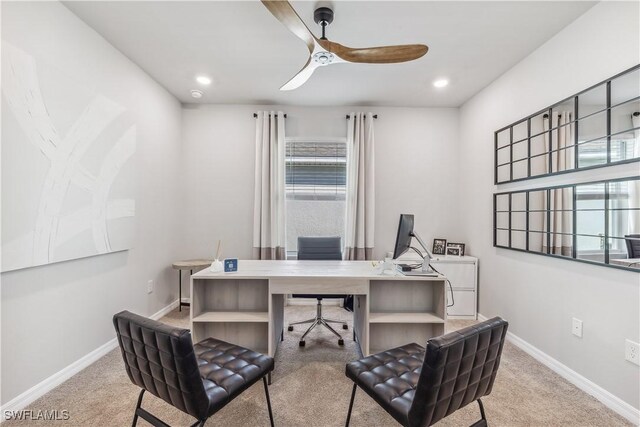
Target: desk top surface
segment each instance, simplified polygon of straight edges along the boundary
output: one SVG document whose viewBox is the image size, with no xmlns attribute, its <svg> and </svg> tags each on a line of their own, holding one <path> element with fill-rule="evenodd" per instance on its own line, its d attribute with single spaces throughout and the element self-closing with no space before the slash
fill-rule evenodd
<svg viewBox="0 0 640 427">
<path fill-rule="evenodd" d="M 627 266 L 631 266 L 636 267 L 636 266 L 640 267 L 640 258 L 624 258 L 620 259 L 610 259 L 610 263 L 612 263 Z"/>
<path fill-rule="evenodd" d="M 238 272 L 226 273 L 222 272 L 216 273 L 212 272 L 207 268 L 193 275 L 193 279 L 218 279 L 222 278 L 237 279 L 299 278 L 356 278 L 372 280 L 407 280 L 418 281 L 443 280 L 444 276 L 406 276 L 396 271 L 391 274 L 381 273 L 379 263 L 370 261 L 312 261 L 286 260 L 238 260 Z"/>
</svg>

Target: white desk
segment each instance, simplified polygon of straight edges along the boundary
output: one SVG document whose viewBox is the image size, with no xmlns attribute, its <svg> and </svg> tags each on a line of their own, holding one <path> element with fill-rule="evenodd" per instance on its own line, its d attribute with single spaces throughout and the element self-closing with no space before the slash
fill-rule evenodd
<svg viewBox="0 0 640 427">
<path fill-rule="evenodd" d="M 640 268 L 640 258 L 624 258 L 622 259 L 611 259 L 608 261 L 612 264 L 622 265 L 623 266 L 635 268 Z"/>
<path fill-rule="evenodd" d="M 297 293 L 354 295 L 354 333 L 362 353 L 366 355 L 412 342 L 424 345 L 429 338 L 443 334 L 446 317 L 446 293 L 444 277 L 404 276 L 399 273 L 392 275 L 381 275 L 370 261 L 266 261 L 240 260 L 237 273 L 214 273 L 206 269 L 191 276 L 191 327 L 194 343 L 211 336 L 274 356 L 284 331 L 284 301 L 287 294 Z"/>
</svg>

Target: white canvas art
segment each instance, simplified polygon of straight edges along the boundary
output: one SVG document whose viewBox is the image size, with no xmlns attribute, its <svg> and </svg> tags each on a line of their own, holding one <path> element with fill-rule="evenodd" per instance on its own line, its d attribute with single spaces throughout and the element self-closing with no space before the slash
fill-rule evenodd
<svg viewBox="0 0 640 427">
<path fill-rule="evenodd" d="M 82 82 L 60 69 L 37 60 L 26 52 L 3 41 L 2 52 L 2 272 L 112 252 L 131 248 L 133 240 L 135 207 L 132 157 L 136 148 L 136 127 L 133 117 L 121 106 L 97 92 L 88 81 Z"/>
</svg>

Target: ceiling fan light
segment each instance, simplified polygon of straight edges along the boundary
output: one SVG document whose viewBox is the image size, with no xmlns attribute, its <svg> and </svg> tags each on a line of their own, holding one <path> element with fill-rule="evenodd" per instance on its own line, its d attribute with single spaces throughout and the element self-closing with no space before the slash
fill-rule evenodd
<svg viewBox="0 0 640 427">
<path fill-rule="evenodd" d="M 433 82 L 433 85 L 437 88 L 441 88 L 446 87 L 449 83 L 450 82 L 446 79 L 438 79 Z"/>
</svg>

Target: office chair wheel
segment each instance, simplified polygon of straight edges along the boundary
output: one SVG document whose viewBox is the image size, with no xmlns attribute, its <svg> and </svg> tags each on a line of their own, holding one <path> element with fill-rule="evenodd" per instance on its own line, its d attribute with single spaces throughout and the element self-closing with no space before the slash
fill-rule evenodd
<svg viewBox="0 0 640 427">
<path fill-rule="evenodd" d="M 304 347 L 305 345 L 305 341 L 299 341 L 299 345 L 300 347 Z"/>
<path fill-rule="evenodd" d="M 288 326 L 288 331 L 293 331 L 294 330 L 293 326 Z"/>
<path fill-rule="evenodd" d="M 344 345 L 344 341 L 343 339 L 339 339 L 338 342 L 339 345 L 342 346 Z"/>
<path fill-rule="evenodd" d="M 348 325 L 347 324 L 343 324 L 342 328 L 345 330 L 349 329 L 348 328 Z"/>
</svg>

